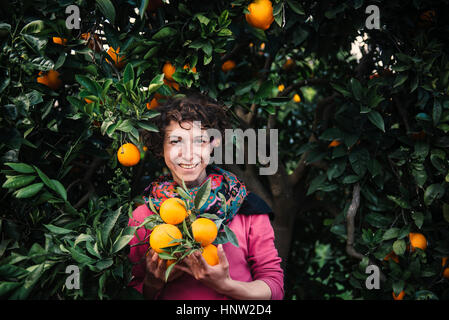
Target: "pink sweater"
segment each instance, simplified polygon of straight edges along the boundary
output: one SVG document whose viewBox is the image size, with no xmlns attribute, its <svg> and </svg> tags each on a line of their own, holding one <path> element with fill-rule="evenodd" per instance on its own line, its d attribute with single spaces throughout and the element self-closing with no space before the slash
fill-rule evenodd
<svg viewBox="0 0 449 320">
<path fill-rule="evenodd" d="M 235 233 L 239 244 L 238 248 L 230 243 L 223 244 L 223 248 L 229 263 L 230 277 L 234 280 L 246 282 L 257 280 L 262 280 L 270 287 L 272 300 L 282 300 L 284 295 L 283 282 L 283 271 L 280 265 L 281 260 L 274 245 L 274 233 L 267 214 L 249 215 L 237 214 L 228 226 Z M 221 300 L 230 298 L 216 292 L 191 276 L 185 273 L 178 278 L 167 284 L 158 296 L 158 299 L 169 300 Z M 148 244 L 131 247 L 129 257 L 134 266 L 132 272 L 133 278 L 129 285 L 142 293 L 145 268 L 144 257 L 148 248 Z M 152 213 L 145 205 L 141 205 L 133 211 L 133 219 L 129 220 L 129 226 L 136 226 Z M 145 239 L 150 232 L 143 227 L 138 230 L 139 239 Z M 128 243 L 132 245 L 140 242 L 136 236 Z"/>
</svg>

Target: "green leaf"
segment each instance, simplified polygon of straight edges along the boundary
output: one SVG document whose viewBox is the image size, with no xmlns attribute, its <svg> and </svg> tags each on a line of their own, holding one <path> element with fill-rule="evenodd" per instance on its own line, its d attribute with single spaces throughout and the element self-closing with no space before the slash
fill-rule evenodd
<svg viewBox="0 0 449 320">
<path fill-rule="evenodd" d="M 439 124 L 442 114 L 442 107 L 441 103 L 439 99 L 435 98 L 433 107 L 432 116 L 434 126 L 436 126 Z"/>
<path fill-rule="evenodd" d="M 77 262 L 84 265 L 85 264 L 91 265 L 91 264 L 95 263 L 95 260 L 92 258 L 74 248 L 70 248 L 69 246 L 68 250 L 71 254 L 73 259 Z"/>
<path fill-rule="evenodd" d="M 13 176 L 7 179 L 3 185 L 2 186 L 3 188 L 14 189 L 28 185 L 30 183 L 35 180 L 36 176 L 26 175 L 16 175 L 18 176 Z"/>
<path fill-rule="evenodd" d="M 53 224 L 44 224 L 45 227 L 51 232 L 57 234 L 67 234 L 75 231 L 68 229 L 52 225 Z"/>
<path fill-rule="evenodd" d="M 380 113 L 374 110 L 371 110 L 367 115 L 371 123 L 372 123 L 378 128 L 384 132 L 385 132 L 385 128 L 384 121 Z"/>
<path fill-rule="evenodd" d="M 207 179 L 207 181 L 201 186 L 196 195 L 194 200 L 194 204 L 195 208 L 200 209 L 207 201 L 210 195 L 211 189 L 211 179 Z"/>
<path fill-rule="evenodd" d="M 361 101 L 363 95 L 363 91 L 362 87 L 360 83 L 357 79 L 353 78 L 351 78 L 350 83 L 353 95 L 356 100 Z"/>
<path fill-rule="evenodd" d="M 101 239 L 104 246 L 106 246 L 107 245 L 110 233 L 115 225 L 118 219 L 121 214 L 121 211 L 122 207 L 120 207 L 110 215 L 105 221 L 101 230 L 101 234 L 102 238 Z"/>
<path fill-rule="evenodd" d="M 294 13 L 301 15 L 305 15 L 304 9 L 302 8 L 301 4 L 295 1 L 291 0 L 287 0 L 287 3 Z"/>
<path fill-rule="evenodd" d="M 103 14 L 111 23 L 113 25 L 115 24 L 115 20 L 116 14 L 115 8 L 110 0 L 96 0 L 97 7 L 98 7 Z"/>
<path fill-rule="evenodd" d="M 134 234 L 129 234 L 127 235 L 123 235 L 117 238 L 112 247 L 112 249 L 111 253 L 113 253 L 113 254 L 119 251 L 125 247 L 131 240 L 134 236 Z M 134 227 L 134 231 L 138 228 Z"/>
<path fill-rule="evenodd" d="M 424 194 L 424 201 L 427 206 L 430 206 L 435 199 L 441 199 L 445 192 L 445 188 L 440 184 L 432 184 L 427 187 Z"/>
<path fill-rule="evenodd" d="M 402 240 L 396 240 L 393 244 L 393 251 L 398 255 L 403 255 L 405 253 L 406 249 L 406 245 L 405 241 L 401 239 Z"/>
<path fill-rule="evenodd" d="M 420 229 L 421 229 L 424 220 L 424 216 L 422 212 L 412 212 L 412 218 L 414 221 L 416 226 Z"/>
<path fill-rule="evenodd" d="M 22 29 L 20 33 L 23 34 L 33 34 L 41 32 L 44 28 L 44 21 L 40 20 L 35 20 L 25 25 Z"/>
<path fill-rule="evenodd" d="M 393 88 L 395 88 L 401 85 L 408 79 L 408 75 L 406 74 L 401 74 L 397 76 L 394 83 Z"/>
<path fill-rule="evenodd" d="M 67 192 L 63 185 L 57 180 L 51 179 L 52 182 L 55 187 L 55 189 L 54 189 L 61 197 L 64 201 L 67 201 Z"/>
<path fill-rule="evenodd" d="M 396 296 L 399 295 L 400 292 L 403 291 L 404 287 L 404 281 L 402 280 L 397 280 L 393 282 L 393 291 Z"/>
<path fill-rule="evenodd" d="M 44 184 L 42 183 L 37 183 L 33 184 L 24 188 L 17 190 L 15 194 L 16 198 L 27 198 L 31 197 L 35 195 L 43 188 Z"/>
<path fill-rule="evenodd" d="M 14 163 L 8 162 L 10 163 L 5 163 L 5 164 L 14 170 L 20 173 L 34 173 L 35 171 L 33 167 L 29 165 L 22 163 Z"/>
<path fill-rule="evenodd" d="M 132 89 L 134 82 L 135 78 L 134 71 L 131 63 L 127 64 L 124 71 L 123 80 L 125 83 L 129 83 L 129 81 L 132 85 L 131 86 Z"/>
<path fill-rule="evenodd" d="M 89 77 L 82 75 L 75 75 L 75 78 L 79 84 L 80 83 L 83 87 L 85 87 L 89 93 L 93 95 L 98 96 L 99 94 L 97 91 L 94 81 L 89 78 Z"/>
<path fill-rule="evenodd" d="M 177 34 L 179 32 L 175 29 L 170 27 L 165 27 L 160 30 L 154 35 L 153 34 L 152 40 L 154 40 L 158 41 L 163 40 L 166 38 L 171 37 Z"/>
<path fill-rule="evenodd" d="M 382 238 L 384 240 L 389 240 L 393 239 L 397 237 L 399 233 L 399 228 L 389 228 L 384 234 Z"/>
<path fill-rule="evenodd" d="M 139 14 L 141 19 L 143 19 L 145 13 L 148 6 L 150 2 L 150 0 L 141 0 L 141 3 L 139 9 Z"/>
<path fill-rule="evenodd" d="M 365 149 L 360 149 L 362 150 L 357 150 L 350 153 L 348 158 L 352 168 L 357 175 L 362 177 L 366 172 L 367 168 L 367 164 L 370 158 L 370 156 L 369 152 Z"/>
<path fill-rule="evenodd" d="M 43 263 L 42 263 L 29 274 L 25 280 L 22 286 L 19 287 L 13 294 L 10 298 L 10 299 L 15 300 L 23 300 L 27 299 L 33 288 L 43 273 L 45 264 Z"/>
<path fill-rule="evenodd" d="M 137 124 L 139 127 L 148 131 L 154 132 L 158 132 L 159 131 L 157 127 L 153 124 L 152 123 L 139 121 Z"/>
<path fill-rule="evenodd" d="M 158 90 L 164 83 L 163 79 L 164 79 L 164 73 L 156 75 L 153 79 L 152 79 L 148 88 L 148 90 L 149 94 L 150 94 Z"/>
<path fill-rule="evenodd" d="M 445 203 L 444 202 L 442 207 L 443 215 L 443 216 L 447 223 L 448 222 L 449 224 L 449 204 Z"/>
<path fill-rule="evenodd" d="M 234 246 L 239 247 L 238 241 L 236 236 L 232 230 L 226 225 L 222 225 L 224 226 L 224 232 L 225 232 L 228 239 Z"/>
<path fill-rule="evenodd" d="M 36 171 L 41 179 L 47 187 L 48 186 L 50 189 L 55 190 L 56 190 L 56 188 L 51 179 L 37 167 L 35 166 L 33 166 Z"/>
</svg>

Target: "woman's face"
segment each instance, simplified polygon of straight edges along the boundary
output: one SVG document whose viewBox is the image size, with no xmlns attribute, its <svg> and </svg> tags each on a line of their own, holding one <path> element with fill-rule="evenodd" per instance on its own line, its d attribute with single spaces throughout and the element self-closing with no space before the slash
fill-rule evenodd
<svg viewBox="0 0 449 320">
<path fill-rule="evenodd" d="M 207 175 L 205 170 L 209 162 L 211 153 L 213 148 L 206 130 L 201 129 L 200 122 L 182 122 L 181 125 L 175 121 L 171 121 L 169 125 L 165 128 L 165 133 L 163 149 L 165 162 L 172 174 L 175 181 L 182 186 L 182 179 L 188 187 L 192 187 L 199 186 L 205 179 Z"/>
</svg>

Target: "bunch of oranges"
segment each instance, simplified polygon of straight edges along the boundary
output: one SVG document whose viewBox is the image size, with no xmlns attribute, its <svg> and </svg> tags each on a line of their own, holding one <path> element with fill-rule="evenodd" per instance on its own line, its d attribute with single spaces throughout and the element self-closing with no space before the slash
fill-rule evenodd
<svg viewBox="0 0 449 320">
<path fill-rule="evenodd" d="M 169 198 L 160 205 L 159 215 L 163 222 L 155 226 L 152 230 L 149 240 L 150 247 L 156 252 L 159 253 L 161 258 L 168 259 L 167 266 L 169 266 L 179 259 L 180 260 L 187 254 L 192 251 L 201 250 L 202 255 L 208 264 L 213 266 L 219 263 L 217 247 L 213 244 L 218 234 L 218 229 L 216 223 L 210 219 L 202 217 L 196 218 L 187 207 L 186 202 L 179 198 Z M 177 252 L 180 256 L 174 256 Z"/>
</svg>

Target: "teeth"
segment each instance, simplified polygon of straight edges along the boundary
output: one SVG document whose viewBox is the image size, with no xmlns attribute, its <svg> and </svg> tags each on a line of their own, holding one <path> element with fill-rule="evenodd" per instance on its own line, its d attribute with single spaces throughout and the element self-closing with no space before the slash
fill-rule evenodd
<svg viewBox="0 0 449 320">
<path fill-rule="evenodd" d="M 181 168 L 190 169 L 196 167 L 197 164 L 193 165 L 179 164 L 179 166 L 183 167 Z"/>
</svg>

